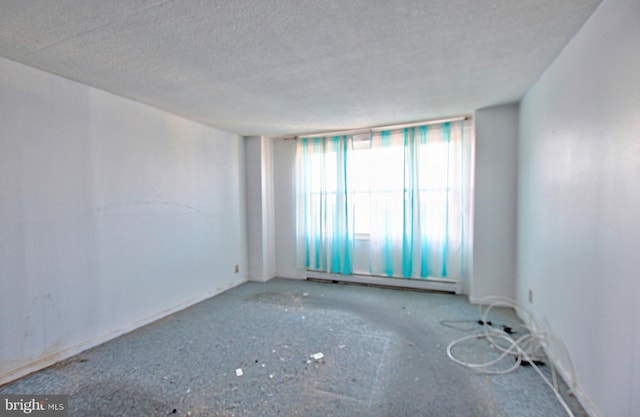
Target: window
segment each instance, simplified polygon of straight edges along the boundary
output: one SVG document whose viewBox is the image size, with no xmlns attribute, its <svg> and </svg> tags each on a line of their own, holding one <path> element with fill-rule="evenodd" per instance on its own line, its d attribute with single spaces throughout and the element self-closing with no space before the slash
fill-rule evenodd
<svg viewBox="0 0 640 417">
<path fill-rule="evenodd" d="M 413 278 L 458 276 L 462 273 L 465 219 L 469 216 L 470 147 L 465 144 L 465 127 L 463 122 L 429 126 L 423 126 L 395 131 L 376 132 L 370 135 L 302 139 L 298 146 L 298 214 L 298 237 L 305 254 L 304 267 L 342 273 L 351 273 L 351 263 L 354 257 L 365 256 L 371 259 L 368 272 L 376 275 L 397 276 Z M 354 238 L 370 240 L 366 254 L 354 252 Z"/>
</svg>

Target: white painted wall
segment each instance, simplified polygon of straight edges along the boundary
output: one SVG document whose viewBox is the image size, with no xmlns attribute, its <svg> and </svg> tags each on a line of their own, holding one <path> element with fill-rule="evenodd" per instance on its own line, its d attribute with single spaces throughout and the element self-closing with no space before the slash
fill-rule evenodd
<svg viewBox="0 0 640 417">
<path fill-rule="evenodd" d="M 529 306 L 547 320 L 552 331 L 565 342 L 572 356 L 580 387 L 601 414 L 612 417 L 640 416 L 640 227 L 640 24 L 640 3 L 636 0 L 605 0 L 521 102 L 518 245 L 519 258 L 517 292 L 520 303 L 527 303 L 527 289 L 533 290 L 533 304 Z"/>
<path fill-rule="evenodd" d="M 262 218 L 268 220 L 263 222 L 263 245 L 262 256 L 264 260 L 264 278 L 270 279 L 276 276 L 276 257 L 275 220 L 274 185 L 274 170 L 273 143 L 272 139 L 264 136 L 260 138 L 262 146 L 262 193 L 263 197 L 262 214 Z"/>
<path fill-rule="evenodd" d="M 261 168 L 261 146 L 260 137 L 255 136 L 253 137 L 245 137 L 246 196 L 247 236 L 248 264 L 248 272 L 247 279 L 254 281 L 262 281 L 262 269 L 263 265 L 262 258 L 262 196 L 261 189 L 262 185 Z"/>
<path fill-rule="evenodd" d="M 476 144 L 475 149 L 475 186 L 473 264 L 469 293 L 470 300 L 475 303 L 481 303 L 483 298 L 490 296 L 515 297 L 516 251 L 517 204 L 518 118 L 519 110 L 518 103 L 476 110 L 474 119 Z"/>
<path fill-rule="evenodd" d="M 263 282 L 273 278 L 276 274 L 276 257 L 273 183 L 274 179 L 274 170 L 271 139 L 264 137 L 245 137 L 245 150 L 247 215 L 248 247 L 248 280 Z"/>
<path fill-rule="evenodd" d="M 244 179 L 244 141 L 240 138 L 104 92 L 0 58 L 0 356 L 0 383 L 48 364 L 243 282 L 246 277 L 233 271 L 234 263 L 246 270 L 246 241 Z"/>
<path fill-rule="evenodd" d="M 296 145 L 296 140 L 273 139 L 274 192 L 276 267 L 276 274 L 281 277 L 300 279 L 304 277 L 304 272 L 296 269 L 295 217 L 295 184 L 294 180 Z"/>
</svg>

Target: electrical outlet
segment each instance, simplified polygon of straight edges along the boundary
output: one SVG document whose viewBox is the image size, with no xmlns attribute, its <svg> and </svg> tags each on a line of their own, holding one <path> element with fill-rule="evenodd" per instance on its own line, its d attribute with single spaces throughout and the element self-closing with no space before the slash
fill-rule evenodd
<svg viewBox="0 0 640 417">
<path fill-rule="evenodd" d="M 533 302 L 533 291 L 534 290 L 530 289 L 528 291 L 528 301 L 531 305 Z"/>
<path fill-rule="evenodd" d="M 239 265 L 235 265 L 235 273 L 239 273 Z"/>
</svg>

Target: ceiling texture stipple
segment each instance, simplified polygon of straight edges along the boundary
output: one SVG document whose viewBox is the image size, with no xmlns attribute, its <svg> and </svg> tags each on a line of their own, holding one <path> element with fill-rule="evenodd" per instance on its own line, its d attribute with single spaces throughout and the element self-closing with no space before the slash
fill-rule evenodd
<svg viewBox="0 0 640 417">
<path fill-rule="evenodd" d="M 0 56 L 162 109 L 204 124 L 243 135 L 285 135 L 402 123 L 465 114 L 480 108 L 517 101 L 538 78 L 598 6 L 601 0 L 283 0 L 267 1 L 245 0 L 3 0 L 0 4 Z"/>
</svg>

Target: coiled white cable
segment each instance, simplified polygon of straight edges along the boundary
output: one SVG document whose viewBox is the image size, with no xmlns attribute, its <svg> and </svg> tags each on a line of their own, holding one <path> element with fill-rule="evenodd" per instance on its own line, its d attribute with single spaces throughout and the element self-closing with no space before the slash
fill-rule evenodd
<svg viewBox="0 0 640 417">
<path fill-rule="evenodd" d="M 560 393 L 558 386 L 556 372 L 552 359 L 557 359 L 550 354 L 550 341 L 560 348 L 565 360 L 569 366 L 572 388 L 575 388 L 574 368 L 566 347 L 562 341 L 554 337 L 548 332 L 542 330 L 542 321 L 540 317 L 518 305 L 515 301 L 504 297 L 489 297 L 483 300 L 481 304 L 488 304 L 482 315 L 483 330 L 452 341 L 447 347 L 447 354 L 452 361 L 458 364 L 482 373 L 496 375 L 506 374 L 515 370 L 525 361 L 533 368 L 554 393 L 557 399 L 569 417 L 576 417 Z M 453 353 L 453 348 L 461 343 L 477 339 L 486 339 L 492 347 L 501 353 L 495 358 L 485 363 L 471 363 L 457 358 Z M 527 323 L 518 327 L 524 329 L 527 333 L 515 339 L 503 329 L 494 328 L 487 324 L 489 312 L 496 307 L 509 307 L 514 309 L 520 317 Z M 535 362 L 542 360 L 542 354 L 548 358 L 551 366 L 553 382 L 549 380 L 539 368 Z M 505 369 L 494 369 L 505 357 L 516 357 L 513 365 Z"/>
</svg>

